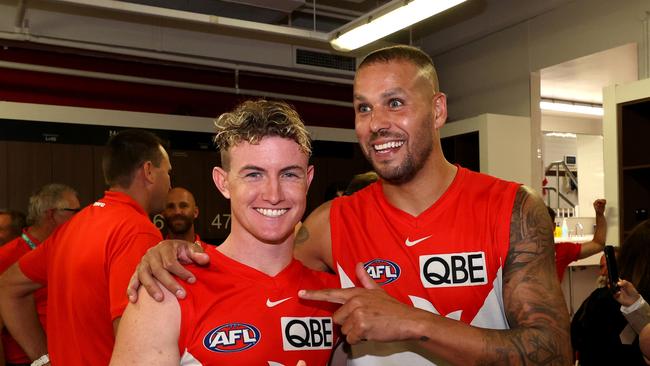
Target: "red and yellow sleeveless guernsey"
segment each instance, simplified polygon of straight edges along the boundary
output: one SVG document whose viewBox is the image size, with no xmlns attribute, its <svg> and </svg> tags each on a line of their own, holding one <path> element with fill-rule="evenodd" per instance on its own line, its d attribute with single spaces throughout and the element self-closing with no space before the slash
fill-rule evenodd
<svg viewBox="0 0 650 366">
<path fill-rule="evenodd" d="M 510 219 L 515 195 L 519 185 L 459 167 L 457 174 L 447 191 L 430 207 L 416 218 L 389 204 L 383 194 L 381 182 L 377 182 L 351 196 L 334 199 L 330 212 L 330 222 L 334 265 L 343 287 L 352 287 L 357 282 L 354 269 L 357 262 L 362 262 L 370 275 L 391 295 L 404 303 L 478 327 L 507 330 L 508 324 L 503 307 L 502 288 L 502 272 L 509 246 Z M 359 347 L 353 347 L 350 365 L 368 365 L 443 364 L 430 355 L 412 352 L 409 342 L 382 343 L 362 342 Z"/>
<path fill-rule="evenodd" d="M 234 365 L 293 366 L 300 360 L 305 360 L 308 365 L 326 365 L 339 337 L 331 315 L 340 305 L 299 299 L 296 293 L 301 289 L 316 289 L 338 287 L 338 279 L 330 274 L 310 270 L 294 259 L 284 270 L 272 277 L 225 256 L 214 247 L 208 247 L 207 252 L 210 256 L 210 265 L 206 268 L 196 267 L 191 269 L 200 280 L 194 284 L 186 285 L 187 297 L 179 302 L 181 310 L 181 328 L 179 338 L 179 350 L 182 358 L 181 365 Z"/>
</svg>

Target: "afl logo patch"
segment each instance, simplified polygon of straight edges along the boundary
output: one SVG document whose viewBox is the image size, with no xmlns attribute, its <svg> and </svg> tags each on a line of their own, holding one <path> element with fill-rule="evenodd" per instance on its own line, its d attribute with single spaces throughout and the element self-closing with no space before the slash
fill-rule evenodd
<svg viewBox="0 0 650 366">
<path fill-rule="evenodd" d="M 373 278 L 377 284 L 384 285 L 395 281 L 399 278 L 401 271 L 400 267 L 395 263 L 389 260 L 383 259 L 374 259 L 364 264 L 364 267 L 371 278 Z"/>
<path fill-rule="evenodd" d="M 213 352 L 239 352 L 250 348 L 256 345 L 259 341 L 261 336 L 259 330 L 252 325 L 241 323 L 229 323 L 213 329 L 204 336 L 203 343 L 204 347 Z"/>
</svg>

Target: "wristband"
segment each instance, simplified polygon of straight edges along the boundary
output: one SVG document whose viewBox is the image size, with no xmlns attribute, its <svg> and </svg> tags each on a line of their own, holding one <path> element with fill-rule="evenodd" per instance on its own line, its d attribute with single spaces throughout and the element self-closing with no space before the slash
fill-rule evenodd
<svg viewBox="0 0 650 366">
<path fill-rule="evenodd" d="M 645 303 L 645 301 L 642 296 L 638 296 L 640 297 L 632 304 L 628 306 L 622 305 L 621 304 L 620 310 L 624 315 L 629 314 L 638 309 Z"/>
<path fill-rule="evenodd" d="M 42 366 L 48 364 L 50 361 L 49 356 L 48 354 L 44 354 L 37 359 L 32 362 L 31 365 L 32 366 Z"/>
</svg>

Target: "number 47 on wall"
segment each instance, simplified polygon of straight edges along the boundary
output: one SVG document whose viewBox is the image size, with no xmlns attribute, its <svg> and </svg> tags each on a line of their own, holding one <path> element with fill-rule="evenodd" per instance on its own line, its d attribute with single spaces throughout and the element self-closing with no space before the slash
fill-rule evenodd
<svg viewBox="0 0 650 366">
<path fill-rule="evenodd" d="M 224 230 L 228 230 L 230 225 L 231 214 L 217 214 L 212 221 L 211 225 L 217 227 L 217 229 L 221 229 L 222 225 L 224 226 Z M 222 216 L 224 219 L 226 224 L 222 224 Z"/>
</svg>

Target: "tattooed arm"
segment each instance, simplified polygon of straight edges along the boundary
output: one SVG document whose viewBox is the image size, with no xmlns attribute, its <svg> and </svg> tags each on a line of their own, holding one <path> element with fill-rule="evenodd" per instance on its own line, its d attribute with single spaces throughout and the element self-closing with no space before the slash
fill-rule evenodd
<svg viewBox="0 0 650 366">
<path fill-rule="evenodd" d="M 333 316 L 335 322 L 342 325 L 341 329 L 349 343 L 354 344 L 364 340 L 387 341 L 412 340 L 434 355 L 456 365 L 569 365 L 571 361 L 568 314 L 555 272 L 552 226 L 542 200 L 524 188 L 519 189 L 514 204 L 510 232 L 510 246 L 504 270 L 504 306 L 511 330 L 494 330 L 478 328 L 400 303 L 374 284 L 361 265 L 357 266 L 357 275 L 364 288 L 336 289 L 300 292 L 300 296 L 307 299 L 331 301 L 343 304 Z"/>
<path fill-rule="evenodd" d="M 512 331 L 499 333 L 498 342 L 488 342 L 487 354 L 500 355 L 500 359 L 486 360 L 488 364 L 530 364 L 567 365 L 572 363 L 572 355 L 569 332 L 569 316 L 555 271 L 553 231 L 544 205 L 540 198 L 525 187 L 521 187 L 517 193 L 512 213 L 510 233 L 510 246 L 504 270 L 504 301 L 505 309 Z"/>
</svg>

